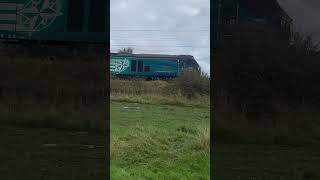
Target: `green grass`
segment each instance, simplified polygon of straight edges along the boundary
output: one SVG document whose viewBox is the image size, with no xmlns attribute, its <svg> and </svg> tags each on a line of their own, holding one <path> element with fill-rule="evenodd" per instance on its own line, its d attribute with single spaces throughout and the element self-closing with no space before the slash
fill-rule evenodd
<svg viewBox="0 0 320 180">
<path fill-rule="evenodd" d="M 209 149 L 209 108 L 200 107 L 167 105 L 141 104 L 137 103 L 119 102 L 111 101 L 111 178 L 119 180 L 124 179 L 168 179 L 172 180 L 177 179 L 209 179 L 210 172 Z"/>
</svg>

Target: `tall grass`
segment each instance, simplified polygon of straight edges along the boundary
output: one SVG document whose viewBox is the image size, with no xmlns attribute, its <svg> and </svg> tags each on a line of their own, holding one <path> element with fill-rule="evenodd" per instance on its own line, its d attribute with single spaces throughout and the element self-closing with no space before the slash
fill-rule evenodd
<svg viewBox="0 0 320 180">
<path fill-rule="evenodd" d="M 167 92 L 167 89 L 169 85 L 169 82 L 160 80 L 151 81 L 137 80 L 118 80 L 112 79 L 110 82 L 111 93 L 113 94 L 126 95 L 161 95 L 167 93 L 168 95 L 172 93 L 171 92 Z"/>
<path fill-rule="evenodd" d="M 198 144 L 199 149 L 203 150 L 207 152 L 210 152 L 210 127 L 200 127 L 198 128 L 197 137 L 197 141 L 196 141 Z"/>
<path fill-rule="evenodd" d="M 161 104 L 194 105 L 199 105 L 208 106 L 209 102 L 210 90 L 210 80 L 208 76 L 204 74 L 200 74 L 196 72 L 190 71 L 192 72 L 186 72 L 181 76 L 175 79 L 165 81 L 163 80 L 148 81 L 144 80 L 120 80 L 112 79 L 110 83 L 111 93 L 111 100 L 120 101 L 130 102 L 155 104 L 159 103 Z"/>
<path fill-rule="evenodd" d="M 11 57 L 3 56 L 0 62 L 0 106 L 2 107 L 0 111 L 0 124 L 13 125 L 25 125 L 34 127 L 38 126 L 45 127 L 64 128 L 87 129 L 104 129 L 106 99 L 105 95 L 107 82 L 106 71 L 106 63 L 97 59 L 89 61 L 71 60 L 67 60 L 47 62 L 40 59 L 32 59 L 28 57 L 20 56 Z"/>
<path fill-rule="evenodd" d="M 319 50 L 314 42 L 310 37 L 294 33 L 292 37 L 293 42 L 290 44 L 278 34 L 268 28 L 256 29 L 249 29 L 245 27 L 238 31 L 230 41 L 226 42 L 222 46 L 217 52 L 213 66 L 214 70 L 214 98 L 215 102 L 214 107 L 215 125 L 213 132 L 218 140 L 222 142 L 226 142 L 233 139 L 237 141 L 240 138 L 245 141 L 253 141 L 262 143 L 267 142 L 275 143 L 284 142 L 308 142 L 314 138 L 318 138 L 317 134 L 320 114 L 315 109 L 320 108 L 318 98 L 320 94 L 320 90 L 316 83 L 319 81 L 318 70 L 320 67 L 319 54 Z"/>
</svg>

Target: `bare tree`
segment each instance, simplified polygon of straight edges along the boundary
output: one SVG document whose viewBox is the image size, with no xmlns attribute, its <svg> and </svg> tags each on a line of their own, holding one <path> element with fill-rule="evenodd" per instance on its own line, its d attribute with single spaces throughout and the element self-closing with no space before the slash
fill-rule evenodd
<svg viewBox="0 0 320 180">
<path fill-rule="evenodd" d="M 133 48 L 129 47 L 128 48 L 124 48 L 119 50 L 118 53 L 123 54 L 133 54 Z"/>
</svg>

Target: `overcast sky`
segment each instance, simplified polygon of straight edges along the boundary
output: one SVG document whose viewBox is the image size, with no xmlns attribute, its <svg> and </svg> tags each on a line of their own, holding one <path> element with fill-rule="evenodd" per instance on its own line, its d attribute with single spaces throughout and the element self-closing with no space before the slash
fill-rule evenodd
<svg viewBox="0 0 320 180">
<path fill-rule="evenodd" d="M 186 54 L 193 55 L 204 71 L 209 73 L 210 69 L 209 51 L 210 41 L 210 7 L 210 0 L 163 0 L 159 1 L 153 0 L 111 0 L 111 51 L 115 52 L 119 49 L 130 46 L 134 48 L 134 53 L 148 53 L 171 54 L 177 55 L 180 54 Z M 312 34 L 318 40 L 320 40 L 320 0 L 278 0 L 280 4 L 294 21 L 297 30 Z"/>
<path fill-rule="evenodd" d="M 193 55 L 203 70 L 204 71 L 209 73 L 210 69 L 209 49 L 210 45 L 210 0 L 136 0 L 111 0 L 111 37 L 111 52 L 115 52 L 124 47 L 133 47 L 135 53 L 146 53 L 167 54 L 180 55 L 178 54 Z"/>
</svg>

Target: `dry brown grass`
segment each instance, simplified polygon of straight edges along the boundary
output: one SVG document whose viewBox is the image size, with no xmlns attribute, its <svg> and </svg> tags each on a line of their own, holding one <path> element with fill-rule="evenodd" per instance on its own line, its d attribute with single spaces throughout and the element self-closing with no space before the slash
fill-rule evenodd
<svg viewBox="0 0 320 180">
<path fill-rule="evenodd" d="M 210 102 L 208 94 L 204 95 L 196 94 L 191 97 L 185 96 L 181 91 L 181 90 L 175 87 L 175 82 L 170 82 L 159 80 L 155 81 L 135 80 L 111 80 L 110 84 L 111 92 L 110 96 L 112 101 L 132 102 L 136 103 L 157 104 L 185 105 L 193 105 L 208 106 Z"/>
<path fill-rule="evenodd" d="M 202 128 L 198 128 L 197 141 L 200 149 L 201 149 L 208 152 L 210 151 L 210 127 L 200 127 Z"/>
<path fill-rule="evenodd" d="M 20 56 L 18 57 L 9 57 L 1 59 L 0 64 L 0 106 L 2 107 L 0 111 L 1 123 L 16 125 L 21 125 L 64 128 L 89 129 L 94 129 L 104 123 L 105 110 L 106 104 L 105 93 L 107 81 L 105 63 L 100 61 L 56 61 L 48 63 L 40 60 Z"/>
<path fill-rule="evenodd" d="M 153 81 L 137 80 L 118 80 L 114 79 L 110 81 L 111 95 L 111 100 L 141 103 L 163 104 L 190 105 L 203 105 L 208 106 L 210 97 L 210 81 L 209 77 L 205 74 L 191 71 L 192 72 L 186 72 L 177 78 L 168 81 L 160 80 Z"/>
<path fill-rule="evenodd" d="M 117 95 L 160 95 L 165 94 L 169 85 L 169 83 L 165 81 L 158 80 L 154 81 L 132 80 L 111 80 L 110 83 L 111 93 Z"/>
</svg>

